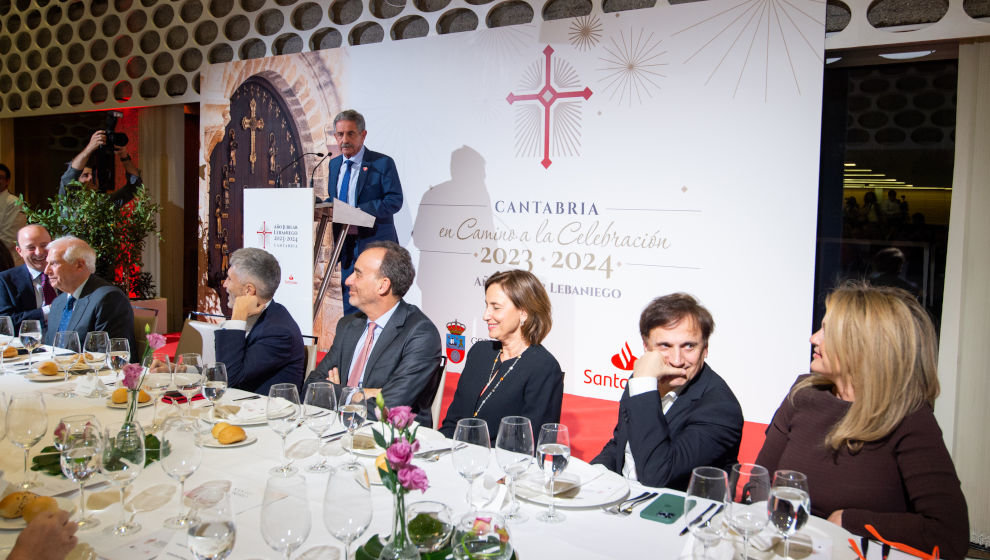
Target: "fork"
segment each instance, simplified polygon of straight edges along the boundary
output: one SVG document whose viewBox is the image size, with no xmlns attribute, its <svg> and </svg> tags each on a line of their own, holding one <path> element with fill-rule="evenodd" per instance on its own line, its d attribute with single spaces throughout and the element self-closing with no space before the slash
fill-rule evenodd
<svg viewBox="0 0 990 560">
<path fill-rule="evenodd" d="M 627 505 L 623 508 L 619 508 L 618 513 L 623 516 L 629 516 L 633 512 L 634 508 L 640 504 L 651 500 L 659 494 L 656 492 L 650 492 L 647 496 L 640 500 L 635 501 Z"/>
<path fill-rule="evenodd" d="M 639 495 L 608 507 L 602 507 L 601 509 L 606 513 L 614 515 L 618 515 L 621 509 L 630 505 L 634 505 L 657 494 L 646 491 Z"/>
</svg>

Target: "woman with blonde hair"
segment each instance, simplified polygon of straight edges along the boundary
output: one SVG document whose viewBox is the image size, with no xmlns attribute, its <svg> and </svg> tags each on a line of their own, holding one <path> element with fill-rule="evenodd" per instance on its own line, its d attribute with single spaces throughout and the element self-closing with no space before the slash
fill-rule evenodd
<svg viewBox="0 0 990 560">
<path fill-rule="evenodd" d="M 855 534 L 869 536 L 864 526 L 871 523 L 884 539 L 904 543 L 928 552 L 938 545 L 943 559 L 963 558 L 968 550 L 969 529 L 965 498 L 933 412 L 934 401 L 938 394 L 936 334 L 929 316 L 912 295 L 902 289 L 859 284 L 846 284 L 829 295 L 821 329 L 812 335 L 813 355 L 810 376 L 801 376 L 775 414 L 756 462 L 771 470 L 791 468 L 808 476 L 813 514 L 821 516 Z"/>
<path fill-rule="evenodd" d="M 470 349 L 452 401 L 439 431 L 451 438 L 458 420 L 469 417 L 481 418 L 487 421 L 490 437 L 494 442 L 502 417 L 518 415 L 529 418 L 535 432 L 545 423 L 559 423 L 563 391 L 563 374 L 557 361 L 541 343 L 549 332 L 552 324 L 550 300 L 541 282 L 531 273 L 519 269 L 494 273 L 485 282 L 485 319 L 490 339 L 477 342 Z"/>
</svg>

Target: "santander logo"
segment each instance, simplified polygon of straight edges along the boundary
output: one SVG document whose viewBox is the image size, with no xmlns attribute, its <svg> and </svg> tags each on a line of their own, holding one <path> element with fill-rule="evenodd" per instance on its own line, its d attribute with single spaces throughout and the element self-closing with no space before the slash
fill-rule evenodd
<svg viewBox="0 0 990 560">
<path fill-rule="evenodd" d="M 603 374 L 599 373 L 595 373 L 589 369 L 583 371 L 583 383 L 608 388 L 625 389 L 628 378 L 628 374 L 619 375 L 616 371 Z M 629 372 L 633 370 L 636 359 L 627 341 L 619 351 L 611 357 L 611 363 L 622 372 Z"/>
</svg>

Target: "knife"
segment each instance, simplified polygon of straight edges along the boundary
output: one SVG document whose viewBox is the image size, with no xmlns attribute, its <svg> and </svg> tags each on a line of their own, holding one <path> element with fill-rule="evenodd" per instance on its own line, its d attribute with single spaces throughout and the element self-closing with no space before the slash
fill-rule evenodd
<svg viewBox="0 0 990 560">
<path fill-rule="evenodd" d="M 687 534 L 690 526 L 700 523 L 706 514 L 716 507 L 715 503 L 711 503 L 702 513 L 692 520 L 686 524 L 686 525 L 679 534 L 679 536 L 683 536 Z"/>
</svg>

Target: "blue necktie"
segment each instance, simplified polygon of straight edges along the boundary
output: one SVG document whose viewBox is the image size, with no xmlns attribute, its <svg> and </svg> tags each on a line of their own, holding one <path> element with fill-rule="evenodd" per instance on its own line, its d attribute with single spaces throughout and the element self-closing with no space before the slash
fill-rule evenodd
<svg viewBox="0 0 990 560">
<path fill-rule="evenodd" d="M 56 332 L 63 331 L 67 328 L 71 317 L 74 306 L 76 300 L 73 296 L 69 295 L 67 301 L 66 305 L 62 313 L 60 321 Z"/>
<path fill-rule="evenodd" d="M 348 202 L 348 195 L 351 172 L 351 168 L 355 161 L 349 160 L 345 161 L 347 167 L 344 174 L 340 187 L 340 192 L 338 199 L 346 203 Z"/>
</svg>

